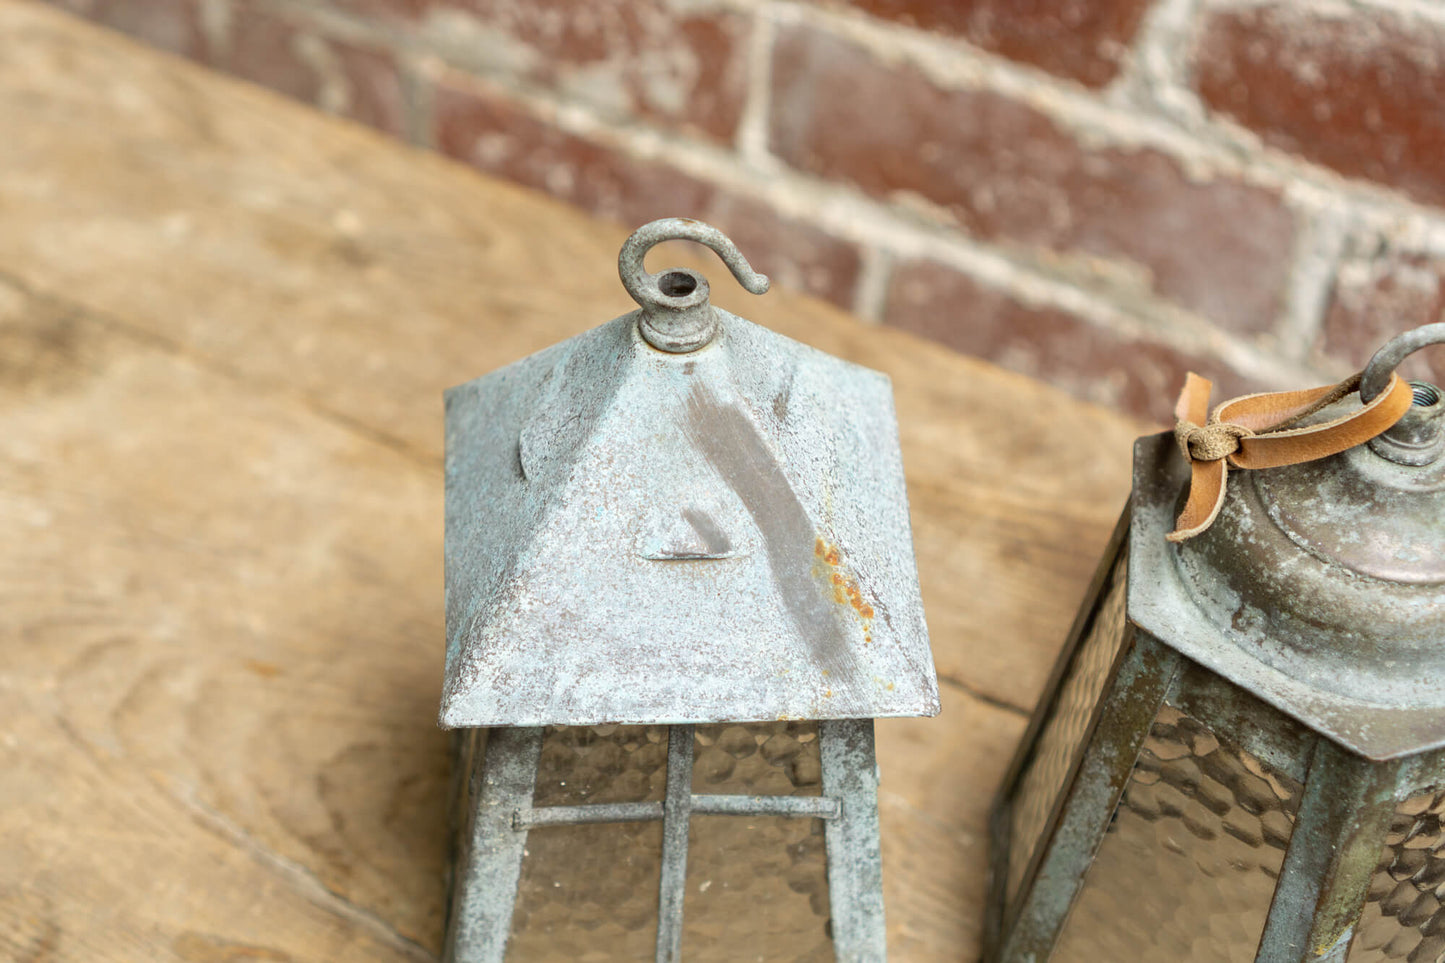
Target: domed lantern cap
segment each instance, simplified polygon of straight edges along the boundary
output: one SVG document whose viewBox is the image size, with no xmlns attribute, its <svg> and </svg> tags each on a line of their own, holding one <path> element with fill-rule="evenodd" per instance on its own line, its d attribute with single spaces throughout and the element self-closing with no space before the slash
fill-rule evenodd
<svg viewBox="0 0 1445 963">
<path fill-rule="evenodd" d="M 1128 609 L 1130 620 L 1162 641 L 1333 740 L 1368 758 L 1387 759 L 1445 746 L 1445 464 L 1441 394 L 1431 385 L 1415 385 L 1415 403 L 1397 425 L 1379 438 L 1336 455 L 1296 465 L 1231 474 L 1221 514 L 1207 531 L 1181 544 L 1166 541 L 1190 469 L 1168 434 L 1142 439 L 1136 444 L 1130 544 Z M 1424 344 L 1445 341 L 1444 323 L 1415 330 L 1381 349 L 1366 370 L 1360 393 L 1365 402 L 1376 395 L 1404 355 Z M 1323 421 L 1358 403 L 1346 400 L 1313 416 Z"/>
<path fill-rule="evenodd" d="M 721 233 L 699 222 L 674 219 L 645 225 L 623 246 L 619 271 L 641 309 L 446 393 L 446 566 L 448 645 L 441 722 L 445 727 L 573 725 L 859 718 L 935 714 L 939 696 L 919 594 L 890 383 L 887 377 L 787 339 L 708 304 L 707 280 L 692 270 L 647 274 L 641 258 L 659 240 L 685 237 L 716 250 L 746 288 L 760 294 L 768 286 Z"/>
</svg>

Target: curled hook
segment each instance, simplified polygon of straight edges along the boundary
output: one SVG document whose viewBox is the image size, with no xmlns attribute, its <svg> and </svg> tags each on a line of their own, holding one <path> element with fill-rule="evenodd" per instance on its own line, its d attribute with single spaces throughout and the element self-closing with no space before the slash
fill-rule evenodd
<svg viewBox="0 0 1445 963">
<path fill-rule="evenodd" d="M 766 293 L 770 282 L 766 276 L 755 272 L 731 240 L 719 230 L 699 221 L 683 218 L 665 218 L 643 225 L 628 238 L 619 253 L 619 274 L 628 293 L 642 308 L 641 333 L 651 346 L 672 353 L 683 353 L 695 350 L 710 342 L 716 333 L 717 319 L 708 301 L 709 287 L 706 278 L 694 271 L 676 268 L 654 275 L 647 272 L 643 264 L 646 253 L 656 244 L 673 239 L 690 240 L 707 246 L 717 254 L 744 288 L 755 295 Z"/>
<path fill-rule="evenodd" d="M 1437 322 L 1412 329 L 1397 336 L 1381 347 L 1372 357 L 1362 372 L 1360 394 L 1362 402 L 1369 403 L 1387 387 L 1396 368 L 1411 354 L 1429 345 L 1445 343 L 1445 322 Z"/>
<path fill-rule="evenodd" d="M 1378 455 L 1396 463 L 1418 467 L 1435 463 L 1445 452 L 1445 408 L 1440 405 L 1440 392 L 1435 386 L 1412 383 L 1413 404 L 1391 428 L 1369 441 L 1370 448 Z M 1359 393 L 1362 403 L 1370 403 L 1389 385 L 1397 367 L 1411 354 L 1429 345 L 1445 343 L 1445 322 L 1437 322 L 1406 331 L 1387 342 L 1372 357 L 1361 374 Z"/>
</svg>

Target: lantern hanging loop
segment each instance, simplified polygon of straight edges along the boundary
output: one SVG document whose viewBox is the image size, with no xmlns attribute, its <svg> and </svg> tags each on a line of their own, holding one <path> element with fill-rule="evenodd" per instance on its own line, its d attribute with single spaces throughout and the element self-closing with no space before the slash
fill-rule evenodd
<svg viewBox="0 0 1445 963">
<path fill-rule="evenodd" d="M 628 293 L 643 308 L 639 326 L 643 338 L 654 347 L 670 353 L 685 353 L 704 347 L 717 333 L 718 323 L 708 299 L 709 286 L 705 277 L 690 269 L 674 268 L 655 275 L 646 271 L 643 258 L 654 245 L 669 240 L 689 240 L 705 245 L 717 254 L 742 286 L 751 293 L 760 295 L 768 291 L 769 277 L 756 272 L 730 239 L 718 229 L 699 221 L 685 218 L 665 218 L 645 224 L 632 234 L 621 248 L 618 264 L 620 277 Z"/>
<path fill-rule="evenodd" d="M 1300 425 L 1301 421 L 1360 389 L 1360 373 L 1336 384 L 1298 391 L 1260 393 L 1241 396 L 1209 410 L 1210 381 L 1190 372 L 1176 406 L 1176 440 L 1192 468 L 1186 503 L 1167 539 L 1178 543 L 1201 534 L 1211 526 L 1224 504 L 1228 468 L 1256 469 L 1288 466 L 1327 457 L 1376 438 L 1398 423 L 1412 407 L 1412 387 L 1390 371 L 1387 389 L 1364 406 L 1322 422 Z"/>
<path fill-rule="evenodd" d="M 1370 441 L 1369 446 L 1377 455 L 1399 464 L 1420 467 L 1434 463 L 1445 453 L 1445 406 L 1440 405 L 1440 389 L 1424 383 L 1411 383 L 1414 403 L 1404 417 L 1386 432 Z M 1429 345 L 1445 343 L 1445 323 L 1434 323 L 1405 332 L 1389 341 L 1376 352 L 1362 372 L 1360 393 L 1366 403 L 1384 389 L 1395 369 L 1408 355 Z"/>
<path fill-rule="evenodd" d="M 1367 404 L 1385 390 L 1395 369 L 1411 354 L 1429 345 L 1445 343 L 1445 321 L 1419 327 L 1403 333 L 1390 340 L 1374 354 L 1362 372 L 1360 388 L 1361 401 Z"/>
</svg>

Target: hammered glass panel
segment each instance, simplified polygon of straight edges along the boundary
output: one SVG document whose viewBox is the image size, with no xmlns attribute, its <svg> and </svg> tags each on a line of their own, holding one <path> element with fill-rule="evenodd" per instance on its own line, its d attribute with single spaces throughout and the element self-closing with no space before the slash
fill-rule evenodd
<svg viewBox="0 0 1445 963">
<path fill-rule="evenodd" d="M 1119 806 L 1067 920 L 1052 960 L 1056 963 L 1098 963 L 1105 960 L 1187 960 L 1191 963 L 1249 963 L 1254 960 L 1299 804 L 1301 784 L 1215 736 L 1203 725 L 1167 706 L 1162 708 L 1146 741 Z"/>
<path fill-rule="evenodd" d="M 667 743 L 667 726 L 609 725 L 605 726 L 560 726 L 546 728 L 540 755 L 534 801 L 535 807 L 620 802 L 661 801 L 665 794 Z"/>
<path fill-rule="evenodd" d="M 689 963 L 732 963 L 736 960 L 820 963 L 834 959 L 827 927 L 829 912 L 823 820 L 808 818 L 695 815 L 691 818 L 683 930 L 682 958 Z M 821 766 L 816 722 L 774 722 L 696 727 L 693 790 L 695 794 L 820 795 Z"/>
<path fill-rule="evenodd" d="M 702 725 L 695 727 L 695 750 L 693 792 L 700 794 L 727 794 L 816 796 L 821 794 L 821 765 L 817 721 Z"/>
<path fill-rule="evenodd" d="M 510 963 L 541 961 L 596 963 L 616 961 L 652 961 L 655 949 L 662 824 L 655 822 L 535 827 L 529 834 L 506 959 Z"/>
<path fill-rule="evenodd" d="M 689 963 L 732 963 L 739 960 L 785 963 L 822 963 L 835 959 L 828 933 L 829 910 L 823 820 L 809 818 L 713 816 L 692 816 L 684 913 L 682 958 Z"/>
<path fill-rule="evenodd" d="M 1039 731 L 1032 758 L 1020 780 L 1011 805 L 1011 829 L 1008 860 L 1008 900 L 1016 896 L 1025 871 L 1044 832 L 1045 827 L 1087 738 L 1089 728 L 1126 634 L 1126 560 L 1121 553 L 1112 570 L 1093 622 L 1077 647 L 1055 701 L 1049 719 Z"/>
<path fill-rule="evenodd" d="M 534 827 L 529 833 L 506 959 L 510 961 L 577 961 L 652 960 L 654 955 L 662 831 L 661 822 Z M 534 797 L 535 807 L 662 800 L 665 791 L 667 728 L 660 726 L 595 726 L 591 727 L 549 727 L 544 733 Z"/>
<path fill-rule="evenodd" d="M 1372 880 L 1347 960 L 1351 963 L 1379 963 L 1383 961 L 1407 961 L 1411 963 L 1442 963 L 1445 959 L 1445 912 L 1442 908 L 1445 886 L 1445 792 L 1430 791 L 1399 803 Z"/>
</svg>

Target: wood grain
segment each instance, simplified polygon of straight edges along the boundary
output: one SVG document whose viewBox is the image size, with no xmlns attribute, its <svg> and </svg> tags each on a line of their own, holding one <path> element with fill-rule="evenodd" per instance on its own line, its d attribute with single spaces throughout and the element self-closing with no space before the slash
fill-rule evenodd
<svg viewBox="0 0 1445 963">
<path fill-rule="evenodd" d="M 624 230 L 32 5 L 0 0 L 0 541 L 0 887 L 0 956 L 24 960 L 388 960 L 433 958 L 440 942 L 444 741 L 434 722 L 442 669 L 440 391 L 629 309 L 614 268 Z M 655 253 L 707 272 L 721 303 L 779 331 L 890 373 L 895 384 L 924 597 L 945 694 L 941 718 L 879 723 L 890 944 L 896 960 L 969 960 L 977 952 L 988 803 L 1126 492 L 1129 442 L 1140 426 L 1047 389 L 784 291 L 752 299 L 693 251 Z"/>
</svg>

